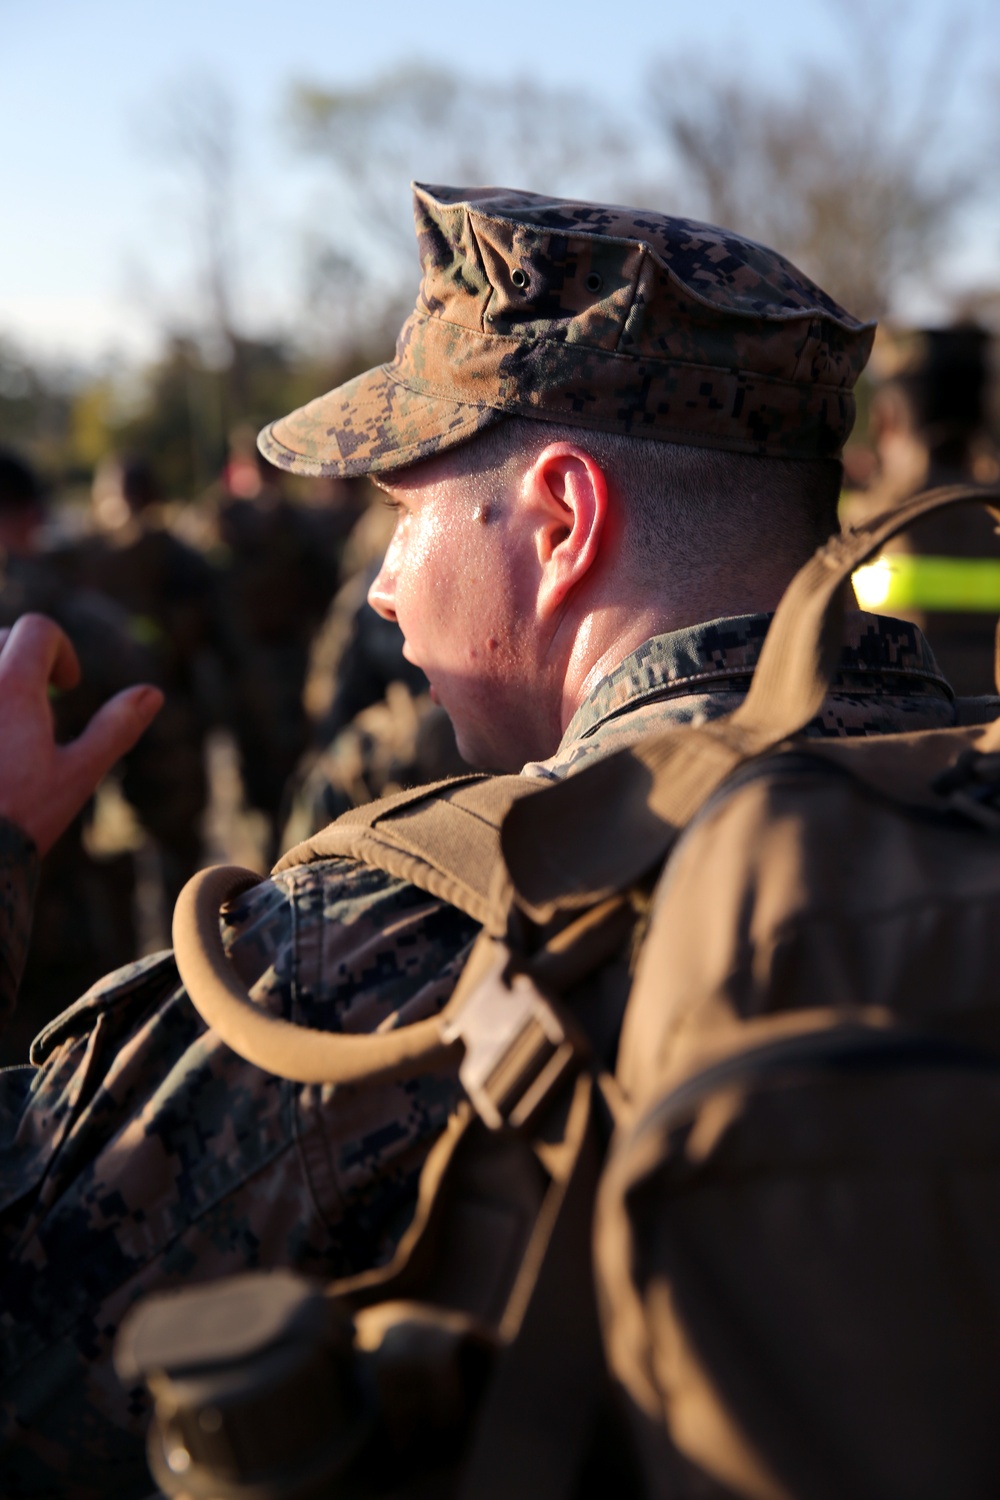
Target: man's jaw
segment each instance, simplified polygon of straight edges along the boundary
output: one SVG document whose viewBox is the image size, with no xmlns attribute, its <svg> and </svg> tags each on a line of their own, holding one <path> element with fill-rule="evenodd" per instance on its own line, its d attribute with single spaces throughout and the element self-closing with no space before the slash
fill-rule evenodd
<svg viewBox="0 0 1000 1500">
<path fill-rule="evenodd" d="M 405 660 L 422 671 L 427 679 L 429 696 L 436 705 L 440 705 L 441 701 L 438 693 L 425 668 L 415 655 L 405 637 L 404 638 L 402 653 Z"/>
<path fill-rule="evenodd" d="M 434 683 L 426 667 L 404 639 L 403 654 L 405 659 L 423 672 L 428 681 L 428 692 L 433 704 L 443 708 L 451 721 L 460 755 L 473 768 L 491 772 L 517 772 L 527 760 L 546 758 L 543 752 L 534 753 L 530 746 L 505 747 L 496 742 L 495 722 L 492 714 L 487 714 L 485 723 L 480 722 L 477 733 L 476 710 L 466 697 L 469 684 L 450 680 L 446 670 L 443 683 Z M 456 704 L 459 710 L 457 719 L 452 709 Z M 483 713 L 480 705 L 479 717 L 482 721 Z"/>
</svg>

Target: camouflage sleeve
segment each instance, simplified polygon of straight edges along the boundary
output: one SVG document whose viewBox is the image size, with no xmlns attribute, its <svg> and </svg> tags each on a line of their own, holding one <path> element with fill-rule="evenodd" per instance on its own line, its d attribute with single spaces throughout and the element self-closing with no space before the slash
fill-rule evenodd
<svg viewBox="0 0 1000 1500">
<path fill-rule="evenodd" d="M 26 960 L 34 902 L 40 867 L 39 857 L 33 841 L 20 828 L 0 817 L 0 1035 L 14 1012 L 18 988 Z"/>
<path fill-rule="evenodd" d="M 272 882 L 253 890 L 231 914 L 230 954 L 259 1003 L 301 1024 L 325 1030 L 360 1032 L 417 1021 L 439 1010 L 451 993 L 479 927 L 454 908 L 399 880 L 345 860 L 330 860 L 289 870 Z M 301 1161 L 313 1203 L 327 1229 L 338 1275 L 350 1274 L 388 1257 L 411 1210 L 416 1182 L 426 1151 L 446 1120 L 458 1093 L 454 1076 L 441 1075 L 369 1088 L 296 1087 L 295 1093 L 296 1134 Z M 275 920 L 282 907 L 292 910 L 292 924 Z"/>
<path fill-rule="evenodd" d="M 128 1307 L 150 1290 L 272 1266 L 290 1266 L 323 1279 L 337 1276 L 388 1257 L 412 1210 L 419 1168 L 457 1097 L 457 1081 L 449 1074 L 363 1088 L 302 1087 L 245 1064 L 205 1028 L 180 983 L 171 953 L 134 963 L 96 986 L 44 1032 L 32 1050 L 37 1073 L 0 1074 L 0 1341 L 0 1467 L 16 1494 L 58 1494 L 72 1500 L 148 1492 L 142 1437 L 148 1410 L 141 1390 L 122 1391 L 110 1367 L 114 1336 Z M 383 874 L 341 860 L 299 868 L 253 889 L 228 916 L 226 934 L 231 956 L 257 1003 L 307 1026 L 360 1032 L 429 1015 L 450 995 L 476 927 L 451 907 Z"/>
</svg>

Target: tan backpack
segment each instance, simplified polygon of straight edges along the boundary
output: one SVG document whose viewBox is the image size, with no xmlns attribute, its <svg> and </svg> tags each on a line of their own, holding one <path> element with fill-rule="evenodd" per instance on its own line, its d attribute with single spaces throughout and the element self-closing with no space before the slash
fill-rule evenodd
<svg viewBox="0 0 1000 1500">
<path fill-rule="evenodd" d="M 1000 729 L 994 700 L 964 702 L 957 729 L 844 741 L 794 739 L 820 708 L 839 649 L 838 609 L 850 574 L 916 517 L 983 493 L 937 491 L 826 545 L 793 582 L 775 617 L 747 698 L 729 718 L 652 737 L 555 785 L 469 778 L 359 809 L 282 863 L 343 852 L 393 871 L 471 912 L 485 929 L 443 1016 L 391 1034 L 363 1037 L 308 1033 L 252 1008 L 220 951 L 217 905 L 245 875 L 210 870 L 181 898 L 175 924 L 178 964 L 192 999 L 229 1044 L 259 1065 L 304 1081 L 401 1076 L 458 1059 L 467 1097 L 427 1161 L 415 1217 L 392 1264 L 317 1293 L 278 1275 L 149 1300 L 123 1329 L 118 1360 L 125 1378 L 147 1377 L 159 1404 L 150 1450 L 157 1482 L 177 1495 L 164 1454 L 187 1452 L 186 1493 L 268 1496 L 314 1493 L 549 1497 L 628 1490 L 673 1497 L 984 1497 L 1000 1491 L 1000 1054 Z M 249 1410 L 288 1400 L 292 1349 L 308 1364 L 317 1342 L 328 1353 L 327 1399 L 301 1427 L 296 1463 L 238 1459 Z M 608 1369 L 629 1416 L 642 1475 L 632 1474 L 608 1414 Z M 206 1302 L 217 1309 L 215 1343 L 177 1332 L 203 1328 Z M 227 1447 L 199 1426 L 209 1392 Z M 613 1077 L 607 1035 L 625 1012 Z M 247 1307 L 270 1310 L 248 1343 Z M 593 1312 L 596 1283 L 604 1354 Z"/>
</svg>

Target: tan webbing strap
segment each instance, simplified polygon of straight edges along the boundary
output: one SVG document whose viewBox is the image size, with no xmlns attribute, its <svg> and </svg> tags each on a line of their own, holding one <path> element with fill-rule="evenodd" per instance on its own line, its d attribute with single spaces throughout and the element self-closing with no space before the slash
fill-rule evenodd
<svg viewBox="0 0 1000 1500">
<path fill-rule="evenodd" d="M 493 903 L 498 907 L 516 891 L 518 904 L 531 920 L 543 927 L 559 913 L 593 906 L 634 884 L 647 871 L 660 864 L 672 840 L 714 790 L 750 754 L 738 736 L 729 739 L 712 725 L 682 725 L 598 761 L 546 790 L 546 795 L 529 806 L 513 805 L 502 827 L 500 880 L 507 882 L 507 891 L 494 890 Z"/>
<path fill-rule="evenodd" d="M 484 925 L 496 914 L 490 887 L 500 855 L 499 829 L 512 803 L 546 788 L 542 780 L 515 776 L 474 776 L 457 778 L 405 792 L 353 810 L 281 857 L 273 873 L 324 858 L 347 857 L 385 870 L 458 907 Z"/>
<path fill-rule="evenodd" d="M 272 874 L 323 858 L 336 857 L 340 852 L 341 837 L 330 832 L 335 828 L 369 830 L 383 818 L 422 801 L 488 779 L 484 773 L 469 773 L 463 776 L 447 778 L 403 790 L 350 809 L 341 815 L 333 822 L 285 852 L 272 869 Z"/>
</svg>

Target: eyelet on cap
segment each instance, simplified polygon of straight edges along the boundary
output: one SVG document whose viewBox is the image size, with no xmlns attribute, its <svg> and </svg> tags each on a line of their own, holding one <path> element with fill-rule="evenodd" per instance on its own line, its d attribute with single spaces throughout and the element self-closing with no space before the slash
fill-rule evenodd
<svg viewBox="0 0 1000 1500">
<path fill-rule="evenodd" d="M 603 279 L 599 273 L 592 271 L 585 277 L 585 284 L 586 290 L 592 293 L 597 293 L 603 288 Z"/>
<path fill-rule="evenodd" d="M 511 281 L 514 287 L 520 290 L 527 286 L 528 278 L 525 272 L 520 268 L 515 268 L 511 273 Z"/>
</svg>

